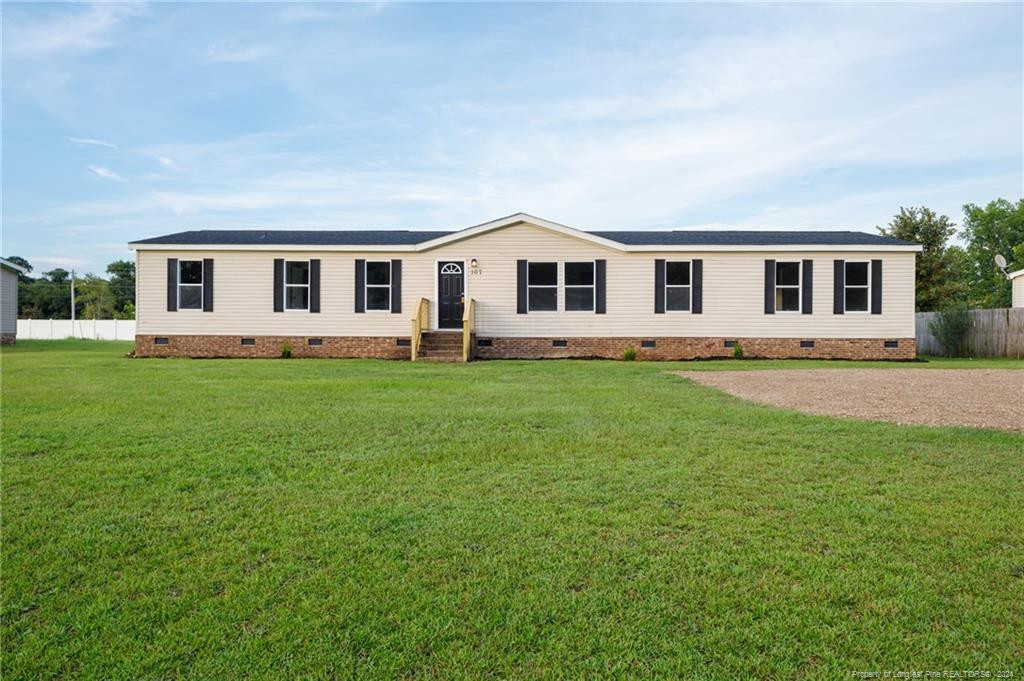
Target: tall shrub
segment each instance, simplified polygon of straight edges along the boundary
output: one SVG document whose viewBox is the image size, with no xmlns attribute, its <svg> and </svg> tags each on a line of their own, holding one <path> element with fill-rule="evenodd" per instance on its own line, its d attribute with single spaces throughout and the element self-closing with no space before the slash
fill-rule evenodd
<svg viewBox="0 0 1024 681">
<path fill-rule="evenodd" d="M 959 354 L 970 327 L 970 317 L 968 309 L 965 305 L 955 305 L 939 311 L 931 321 L 929 325 L 930 332 L 935 338 L 946 356 L 955 356 Z"/>
</svg>

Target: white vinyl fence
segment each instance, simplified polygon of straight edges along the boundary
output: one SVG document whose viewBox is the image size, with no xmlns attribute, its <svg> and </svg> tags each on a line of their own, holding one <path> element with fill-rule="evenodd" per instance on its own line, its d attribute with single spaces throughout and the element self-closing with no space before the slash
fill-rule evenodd
<svg viewBox="0 0 1024 681">
<path fill-rule="evenodd" d="M 18 319 L 17 324 L 17 340 L 34 339 L 51 340 L 75 338 L 102 340 L 134 340 L 136 331 L 136 320 L 46 320 Z"/>
<path fill-rule="evenodd" d="M 971 324 L 964 342 L 962 356 L 975 357 L 993 357 L 1024 358 L 1024 308 L 1003 308 L 999 309 L 980 309 L 970 310 Z M 916 328 L 917 348 L 918 354 L 942 355 L 942 349 L 930 331 L 930 323 L 936 316 L 935 312 L 916 313 Z"/>
</svg>

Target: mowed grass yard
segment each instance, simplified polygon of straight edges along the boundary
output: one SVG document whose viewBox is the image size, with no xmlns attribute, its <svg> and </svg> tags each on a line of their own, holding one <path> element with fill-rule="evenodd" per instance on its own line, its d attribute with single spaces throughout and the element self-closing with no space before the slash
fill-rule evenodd
<svg viewBox="0 0 1024 681">
<path fill-rule="evenodd" d="M 2 669 L 4 678 L 307 677 L 342 678 L 837 677 L 874 670 L 1008 670 L 1024 676 L 1024 436 L 1006 432 L 845 421 L 759 407 L 669 374 L 671 370 L 737 368 L 737 363 L 498 362 L 452 365 L 352 360 L 132 360 L 129 343 L 25 342 L 2 353 Z M 743 362 L 743 368 L 860 366 L 856 363 Z M 1020 362 L 934 362 L 919 367 L 1018 367 Z"/>
</svg>

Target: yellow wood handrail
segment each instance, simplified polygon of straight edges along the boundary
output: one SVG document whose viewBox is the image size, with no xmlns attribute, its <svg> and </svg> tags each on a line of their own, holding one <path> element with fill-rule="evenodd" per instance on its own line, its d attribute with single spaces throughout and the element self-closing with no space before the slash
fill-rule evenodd
<svg viewBox="0 0 1024 681">
<path fill-rule="evenodd" d="M 468 362 L 470 357 L 471 343 L 471 337 L 474 331 L 475 305 L 474 299 L 470 298 L 466 301 L 464 308 L 463 323 L 463 335 L 462 362 Z"/>
<path fill-rule="evenodd" d="M 423 329 L 427 327 L 429 319 L 429 301 L 425 298 L 420 298 L 416 306 L 416 313 L 411 322 L 411 361 L 416 361 L 418 356 L 422 335 Z"/>
</svg>

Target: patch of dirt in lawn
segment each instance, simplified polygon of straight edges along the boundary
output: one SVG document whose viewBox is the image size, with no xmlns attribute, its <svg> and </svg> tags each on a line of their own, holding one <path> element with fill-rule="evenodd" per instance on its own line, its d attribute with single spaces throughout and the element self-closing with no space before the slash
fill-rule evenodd
<svg viewBox="0 0 1024 681">
<path fill-rule="evenodd" d="M 980 370 L 924 369 L 852 369 L 704 371 L 679 371 L 678 375 L 755 402 L 811 413 L 859 419 L 888 421 L 902 424 L 951 425 L 1024 431 L 1024 371 L 988 369 Z"/>
</svg>

